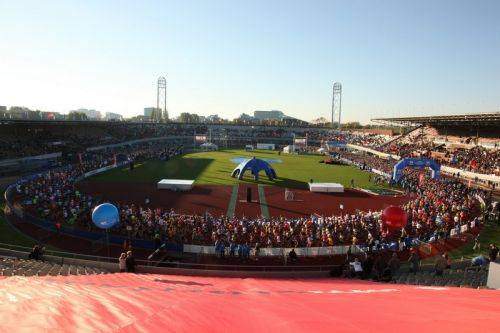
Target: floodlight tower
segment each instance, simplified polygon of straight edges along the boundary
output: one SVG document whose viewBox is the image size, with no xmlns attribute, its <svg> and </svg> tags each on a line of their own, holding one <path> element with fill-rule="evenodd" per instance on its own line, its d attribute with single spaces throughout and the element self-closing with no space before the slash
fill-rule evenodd
<svg viewBox="0 0 500 333">
<path fill-rule="evenodd" d="M 167 85 L 165 77 L 162 76 L 158 78 L 157 85 L 157 98 L 156 121 L 168 120 L 168 114 L 166 106 L 166 85 Z"/>
<path fill-rule="evenodd" d="M 338 114 L 338 128 L 340 129 L 341 125 L 341 121 L 342 101 L 342 86 L 340 82 L 335 82 L 333 85 L 332 109 L 331 120 L 331 126 L 334 127 L 335 120 Z"/>
</svg>

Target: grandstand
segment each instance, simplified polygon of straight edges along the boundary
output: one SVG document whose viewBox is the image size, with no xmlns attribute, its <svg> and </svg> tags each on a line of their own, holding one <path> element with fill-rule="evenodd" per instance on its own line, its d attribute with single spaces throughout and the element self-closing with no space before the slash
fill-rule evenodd
<svg viewBox="0 0 500 333">
<path fill-rule="evenodd" d="M 500 122 L 500 112 L 496 112 L 492 113 L 471 114 L 457 115 L 429 116 L 405 117 L 379 118 L 372 119 L 372 121 L 386 124 L 397 125 L 401 125 L 406 127 L 415 126 L 428 126 L 436 128 L 452 127 L 459 128 L 467 128 L 471 127 L 483 129 L 490 127 L 494 127 L 498 129 L 498 126 Z"/>
</svg>

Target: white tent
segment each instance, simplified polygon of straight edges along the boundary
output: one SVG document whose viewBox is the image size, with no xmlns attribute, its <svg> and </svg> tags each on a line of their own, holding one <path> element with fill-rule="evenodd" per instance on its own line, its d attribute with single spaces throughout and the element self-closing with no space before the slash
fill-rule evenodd
<svg viewBox="0 0 500 333">
<path fill-rule="evenodd" d="M 296 148 L 295 145 L 288 145 L 283 148 L 283 152 L 286 153 L 294 153 Z"/>
<path fill-rule="evenodd" d="M 200 147 L 202 150 L 213 151 L 217 150 L 218 148 L 218 146 L 212 143 L 207 142 L 202 144 L 201 143 Z"/>
</svg>

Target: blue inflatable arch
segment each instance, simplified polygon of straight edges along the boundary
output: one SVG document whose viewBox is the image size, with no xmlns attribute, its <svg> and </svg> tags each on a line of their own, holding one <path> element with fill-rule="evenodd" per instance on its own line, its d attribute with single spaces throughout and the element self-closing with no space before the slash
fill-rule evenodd
<svg viewBox="0 0 500 333">
<path fill-rule="evenodd" d="M 440 173 L 441 165 L 434 160 L 426 158 L 404 158 L 399 161 L 394 165 L 393 174 L 393 180 L 397 182 L 401 178 L 402 174 L 404 168 L 409 167 L 421 169 L 428 167 L 432 170 L 431 176 L 433 179 L 437 179 L 440 177 Z"/>
<path fill-rule="evenodd" d="M 236 177 L 241 180 L 246 170 L 250 170 L 255 180 L 258 180 L 260 171 L 264 170 L 269 179 L 273 180 L 277 178 L 275 170 L 271 167 L 269 163 L 263 160 L 254 157 L 251 159 L 247 159 L 241 162 L 233 171 L 231 175 L 232 177 Z"/>
</svg>

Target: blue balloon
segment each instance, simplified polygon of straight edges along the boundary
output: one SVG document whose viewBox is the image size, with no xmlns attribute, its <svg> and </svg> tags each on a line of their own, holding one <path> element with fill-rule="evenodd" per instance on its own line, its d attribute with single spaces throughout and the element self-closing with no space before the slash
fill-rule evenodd
<svg viewBox="0 0 500 333">
<path fill-rule="evenodd" d="M 107 229 L 111 228 L 119 223 L 119 213 L 117 207 L 112 204 L 108 203 L 104 203 L 94 208 L 92 215 L 92 220 L 95 225 L 99 228 L 103 229 Z"/>
</svg>

